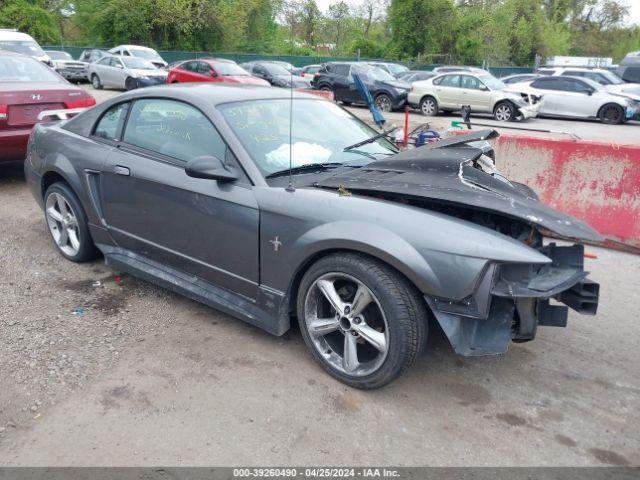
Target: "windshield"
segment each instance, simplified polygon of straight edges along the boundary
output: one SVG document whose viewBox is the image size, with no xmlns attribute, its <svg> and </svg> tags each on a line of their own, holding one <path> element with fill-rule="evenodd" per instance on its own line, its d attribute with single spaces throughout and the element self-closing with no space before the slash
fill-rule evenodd
<svg viewBox="0 0 640 480">
<path fill-rule="evenodd" d="M 136 69 L 152 70 L 156 70 L 158 68 L 150 62 L 146 60 L 140 58 L 132 57 L 120 57 L 120 60 L 124 63 L 127 68 Z"/>
<path fill-rule="evenodd" d="M 603 86 L 599 83 L 589 78 L 583 78 L 579 79 L 586 83 L 592 88 L 596 91 L 602 91 L 604 90 Z"/>
<path fill-rule="evenodd" d="M 384 70 L 378 67 L 366 67 L 356 66 L 352 68 L 353 72 L 372 79 L 382 81 L 394 81 L 396 80 L 391 74 Z"/>
<path fill-rule="evenodd" d="M 623 84 L 625 83 L 619 76 L 612 72 L 608 71 L 601 71 L 603 72 L 599 72 L 609 83 L 614 85 Z"/>
<path fill-rule="evenodd" d="M 234 76 L 249 75 L 249 73 L 241 67 L 235 63 L 219 62 L 214 62 L 213 65 L 214 68 L 219 75 L 226 76 Z"/>
<path fill-rule="evenodd" d="M 56 51 L 48 51 L 50 52 L 46 52 L 52 60 L 72 60 L 72 59 L 71 55 L 66 52 Z"/>
<path fill-rule="evenodd" d="M 35 59 L 23 57 L 19 58 L 7 56 L 0 56 L 0 82 L 61 82 L 60 77 L 47 67 Z"/>
<path fill-rule="evenodd" d="M 506 88 L 505 83 L 495 77 L 491 75 L 481 75 L 477 77 L 488 87 L 492 90 L 500 90 Z"/>
<path fill-rule="evenodd" d="M 228 104 L 220 108 L 225 119 L 264 175 L 285 170 L 289 167 L 290 143 L 293 153 L 291 165 L 294 167 L 311 164 L 342 163 L 354 160 L 360 160 L 365 156 L 386 155 L 397 152 L 395 147 L 385 139 L 379 139 L 369 144 L 345 152 L 344 148 L 373 136 L 378 133 L 367 125 L 332 103 L 320 100 L 298 98 L 293 100 L 293 107 L 290 113 L 291 101 L 287 99 L 266 100 Z M 290 133 L 291 117 L 293 121 L 290 141 Z"/>
<path fill-rule="evenodd" d="M 399 74 L 403 72 L 408 72 L 409 70 L 406 66 L 395 64 L 387 64 L 389 71 L 395 75 Z"/>
<path fill-rule="evenodd" d="M 282 66 L 283 65 L 272 63 L 264 63 L 259 65 L 265 68 L 270 74 L 275 76 L 280 75 L 289 75 L 292 73 Z"/>
<path fill-rule="evenodd" d="M 153 50 L 140 49 L 130 48 L 129 50 L 132 56 L 148 60 L 162 60 L 158 53 Z"/>
<path fill-rule="evenodd" d="M 5 40 L 0 42 L 0 49 L 2 49 L 29 56 L 36 56 L 40 57 L 45 55 L 45 54 L 41 47 L 34 41 L 9 41 Z"/>
</svg>

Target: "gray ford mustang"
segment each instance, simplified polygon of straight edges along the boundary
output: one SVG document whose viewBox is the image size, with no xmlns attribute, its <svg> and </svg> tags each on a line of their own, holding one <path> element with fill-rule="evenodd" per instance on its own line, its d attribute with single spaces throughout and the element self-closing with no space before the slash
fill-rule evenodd
<svg viewBox="0 0 640 480">
<path fill-rule="evenodd" d="M 539 202 L 534 192 L 523 185 L 512 183 L 496 172 L 486 140 L 496 135 L 492 130 L 469 134 L 399 153 L 394 145 L 340 107 L 316 96 L 291 92 L 264 87 L 191 84 L 148 88 L 120 95 L 65 121 L 36 125 L 29 143 L 25 169 L 30 190 L 44 210 L 49 231 L 61 255 L 74 262 L 88 261 L 101 253 L 110 267 L 148 280 L 244 320 L 275 335 L 282 335 L 296 318 L 313 357 L 334 377 L 357 388 L 377 388 L 395 379 L 409 367 L 424 346 L 430 317 L 439 323 L 455 351 L 462 355 L 504 354 L 509 343 L 533 340 L 538 326 L 566 326 L 568 306 L 583 314 L 596 314 L 599 286 L 585 277 L 582 245 L 561 246 L 543 241 L 545 235 L 581 242 L 599 242 L 600 235 L 584 224 Z"/>
</svg>

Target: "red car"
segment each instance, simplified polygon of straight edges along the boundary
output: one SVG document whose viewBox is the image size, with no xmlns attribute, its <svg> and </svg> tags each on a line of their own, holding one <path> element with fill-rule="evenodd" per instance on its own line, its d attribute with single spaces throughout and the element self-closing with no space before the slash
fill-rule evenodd
<svg viewBox="0 0 640 480">
<path fill-rule="evenodd" d="M 11 52 L 0 51 L 0 162 L 24 161 L 27 144 L 32 127 L 39 122 L 38 115 L 43 111 L 90 107 L 96 104 L 96 100 L 83 89 L 72 85 L 44 64 L 32 58 Z"/>
<path fill-rule="evenodd" d="M 198 82 L 215 82 L 238 83 L 269 86 L 270 84 L 266 81 L 253 76 L 241 67 L 231 60 L 224 59 L 206 58 L 208 59 L 189 60 L 181 62 L 173 66 L 170 71 L 167 78 L 167 83 Z"/>
</svg>

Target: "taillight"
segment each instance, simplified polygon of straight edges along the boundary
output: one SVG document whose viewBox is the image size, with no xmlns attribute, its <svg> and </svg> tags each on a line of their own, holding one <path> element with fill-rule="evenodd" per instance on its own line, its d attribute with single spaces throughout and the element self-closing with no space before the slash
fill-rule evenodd
<svg viewBox="0 0 640 480">
<path fill-rule="evenodd" d="M 8 111 L 8 105 L 1 105 L 0 103 L 0 120 L 4 120 L 7 119 Z"/>
<path fill-rule="evenodd" d="M 81 108 L 85 108 L 90 107 L 95 105 L 96 103 L 95 99 L 91 96 L 88 96 L 87 98 L 80 100 L 70 102 L 66 102 L 66 108 L 70 109 Z"/>
</svg>

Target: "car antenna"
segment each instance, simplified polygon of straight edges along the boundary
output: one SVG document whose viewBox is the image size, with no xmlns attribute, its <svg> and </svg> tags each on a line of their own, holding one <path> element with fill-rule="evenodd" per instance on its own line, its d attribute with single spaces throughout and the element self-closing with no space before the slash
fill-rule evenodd
<svg viewBox="0 0 640 480">
<path fill-rule="evenodd" d="M 295 192 L 295 188 L 292 181 L 292 137 L 293 115 L 293 68 L 291 68 L 290 73 L 290 115 L 289 122 L 290 120 L 289 131 L 289 177 L 288 186 L 284 189 L 288 192 Z M 290 23 L 291 27 L 290 34 L 290 46 L 292 56 L 293 54 L 293 14 L 292 7 L 290 4 L 289 7 L 291 16 Z"/>
</svg>

